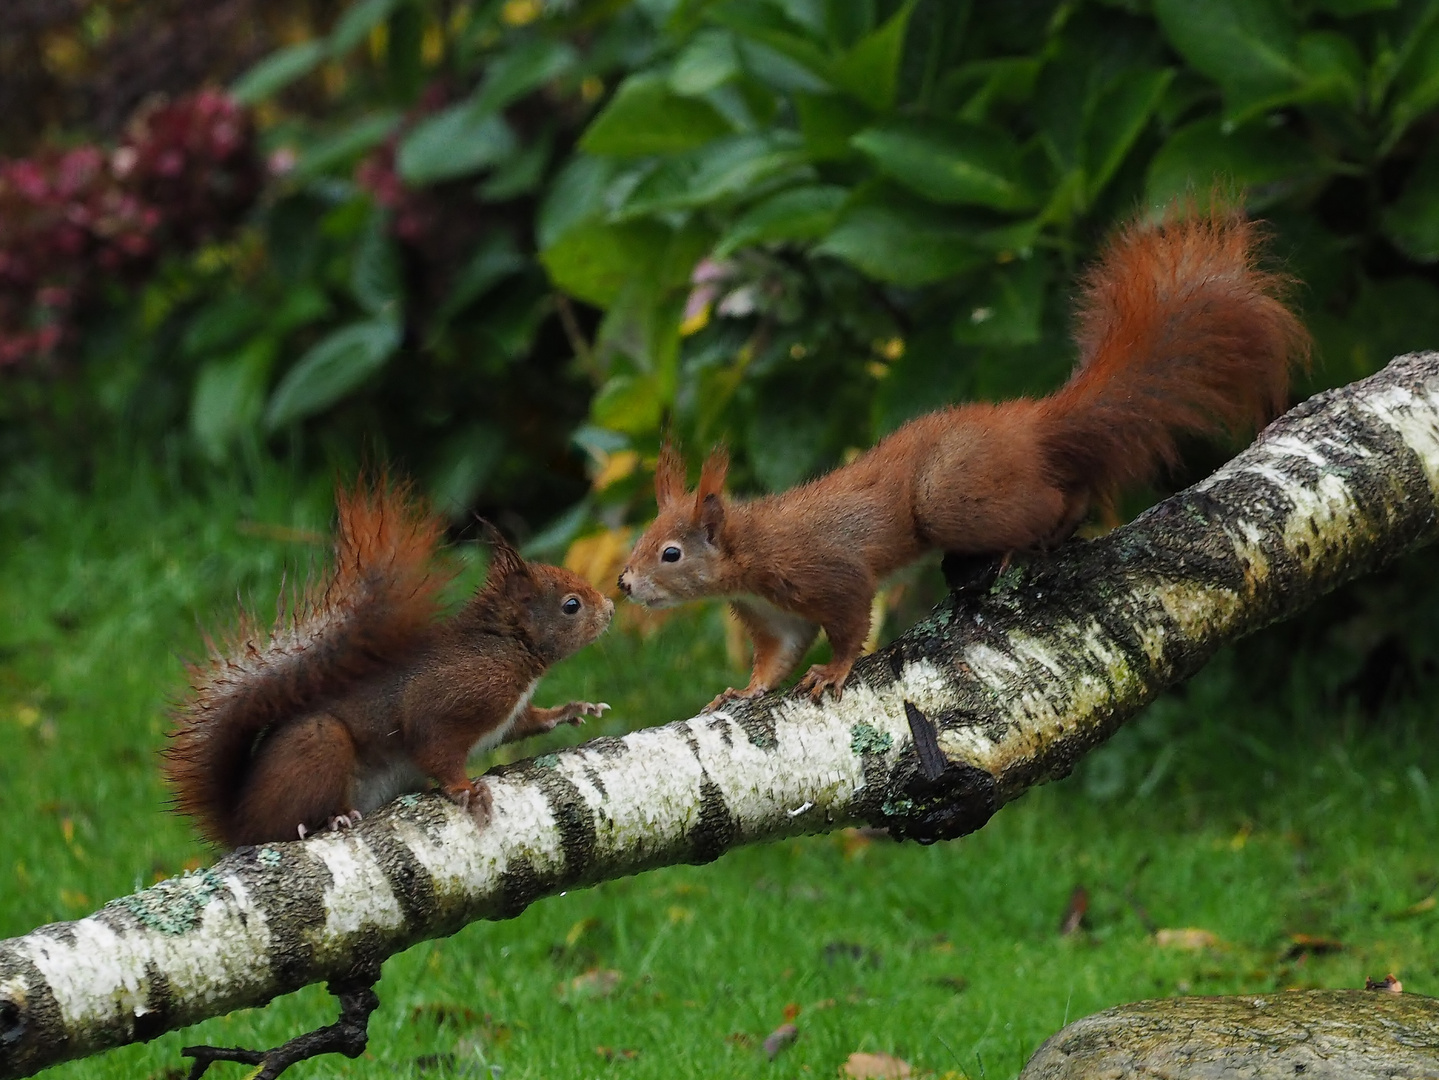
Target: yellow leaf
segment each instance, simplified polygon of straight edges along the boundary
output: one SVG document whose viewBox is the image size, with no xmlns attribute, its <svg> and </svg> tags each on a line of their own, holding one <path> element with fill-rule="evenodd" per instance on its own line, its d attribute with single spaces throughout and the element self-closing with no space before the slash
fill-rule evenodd
<svg viewBox="0 0 1439 1080">
<path fill-rule="evenodd" d="M 595 476 L 592 483 L 594 490 L 601 491 L 633 474 L 641 461 L 638 453 L 632 450 L 622 450 L 611 454 L 605 455 Z"/>
<path fill-rule="evenodd" d="M 621 528 L 592 534 L 577 539 L 570 545 L 563 562 L 564 567 L 584 578 L 602 592 L 612 597 L 618 597 L 617 579 L 627 557 L 630 544 L 630 530 Z"/>
<path fill-rule="evenodd" d="M 540 0 L 506 0 L 501 11 L 501 20 L 508 26 L 517 27 L 526 25 L 536 20 L 542 12 L 543 6 Z"/>
<path fill-rule="evenodd" d="M 1222 940 L 1212 932 L 1201 928 L 1187 927 L 1188 928 L 1160 929 L 1155 932 L 1154 938 L 1155 944 L 1161 947 L 1193 951 L 1221 946 Z"/>
<path fill-rule="evenodd" d="M 585 934 L 599 926 L 599 919 L 592 917 L 588 917 L 574 923 L 566 935 L 566 942 L 567 946 L 573 947 Z"/>
<path fill-rule="evenodd" d="M 887 1054 L 856 1052 L 850 1055 L 840 1070 L 841 1075 L 856 1080 L 903 1080 L 911 1075 L 911 1067 L 906 1061 Z"/>
</svg>

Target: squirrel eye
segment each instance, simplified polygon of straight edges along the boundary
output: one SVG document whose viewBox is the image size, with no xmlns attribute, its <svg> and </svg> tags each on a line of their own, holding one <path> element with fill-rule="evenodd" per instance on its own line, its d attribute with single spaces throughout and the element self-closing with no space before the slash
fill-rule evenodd
<svg viewBox="0 0 1439 1080">
<path fill-rule="evenodd" d="M 661 560 L 668 563 L 676 562 L 680 560 L 682 553 L 680 548 L 676 546 L 668 546 L 662 550 Z"/>
<path fill-rule="evenodd" d="M 576 597 L 569 597 L 562 605 L 562 611 L 566 614 L 572 615 L 578 613 L 581 607 L 581 601 Z"/>
</svg>

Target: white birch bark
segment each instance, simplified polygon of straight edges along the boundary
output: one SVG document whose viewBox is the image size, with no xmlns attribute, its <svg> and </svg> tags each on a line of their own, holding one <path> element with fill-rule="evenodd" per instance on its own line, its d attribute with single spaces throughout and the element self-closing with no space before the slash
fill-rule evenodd
<svg viewBox="0 0 1439 1080">
<path fill-rule="evenodd" d="M 1254 445 L 1210 477 L 1107 536 L 1010 568 L 985 595 L 948 601 L 888 649 L 861 661 L 839 704 L 778 696 L 541 757 L 492 772 L 493 822 L 484 830 L 440 796 L 405 796 L 352 832 L 237 851 L 211 867 L 115 901 L 92 916 L 0 942 L 0 1077 L 25 1076 L 53 1063 L 135 1041 L 371 966 L 420 940 L 446 935 L 475 920 L 511 918 L 541 896 L 663 865 L 707 861 L 740 844 L 870 822 L 922 842 L 970 832 L 1029 787 L 1059 775 L 1166 687 L 1192 674 L 1221 644 L 1300 609 L 1331 588 L 1439 536 L 1439 353 L 1402 357 L 1368 380 L 1308 401 L 1269 427 Z"/>
</svg>

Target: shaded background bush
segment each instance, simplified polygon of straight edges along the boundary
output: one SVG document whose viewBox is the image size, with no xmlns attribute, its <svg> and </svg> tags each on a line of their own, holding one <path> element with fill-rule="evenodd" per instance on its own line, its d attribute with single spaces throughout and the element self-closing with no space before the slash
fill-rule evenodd
<svg viewBox="0 0 1439 1080">
<path fill-rule="evenodd" d="M 145 258 L 108 268 L 91 245 L 66 272 L 85 283 L 60 310 L 49 284 L 0 283 L 1 312 L 21 311 L 25 339 L 4 371 L 4 450 L 15 460 L 45 456 L 82 482 L 97 455 L 160 454 L 189 483 L 277 458 L 322 480 L 369 454 L 414 474 L 457 521 L 474 508 L 608 582 L 630 524 L 649 512 L 649 470 L 666 427 L 693 449 L 728 441 L 740 490 L 780 488 L 833 465 L 914 414 L 951 400 L 1045 392 L 1068 371 L 1067 306 L 1075 274 L 1118 219 L 1221 184 L 1273 223 L 1275 260 L 1305 284 L 1299 300 L 1319 342 L 1319 364 L 1296 396 L 1365 376 L 1396 353 L 1439 341 L 1439 6 L 1427 0 L 1158 0 L 978 4 L 949 0 L 356 0 L 350 3 L 26 3 L 0 13 L 0 92 L 1 138 L 12 155 L 0 201 L 14 205 L 16 169 L 61 172 L 68 155 L 105 160 L 111 187 L 159 93 L 178 106 L 203 86 L 226 85 L 258 139 L 231 166 L 238 196 L 197 215 L 204 227 L 161 229 Z M 1267 638 L 1266 687 L 1281 666 L 1374 702 L 1431 671 L 1439 652 L 1419 613 L 1435 598 L 1431 573 L 1418 563 L 1337 597 L 1319 618 Z M 155 214 L 188 222 L 189 183 L 152 197 Z M 1195 447 L 1193 472 L 1215 465 L 1222 451 Z"/>
</svg>

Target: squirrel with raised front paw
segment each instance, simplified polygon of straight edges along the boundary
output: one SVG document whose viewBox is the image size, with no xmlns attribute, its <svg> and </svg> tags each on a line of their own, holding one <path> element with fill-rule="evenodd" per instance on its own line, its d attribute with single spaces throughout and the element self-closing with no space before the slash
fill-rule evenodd
<svg viewBox="0 0 1439 1080">
<path fill-rule="evenodd" d="M 623 592 L 646 607 L 661 608 L 704 597 L 726 597 L 754 643 L 753 672 L 744 690 L 728 689 L 709 704 L 764 694 L 789 676 L 823 627 L 834 653 L 830 663 L 814 665 L 798 684 L 817 700 L 829 688 L 838 697 L 868 634 L 872 601 L 882 579 L 933 548 L 964 557 L 1008 558 L 1012 553 L 1052 548 L 1069 537 L 1092 507 L 1153 476 L 1160 464 L 1176 460 L 1176 437 L 1264 423 L 1286 405 L 1291 367 L 1307 362 L 1310 337 L 1283 300 L 1288 279 L 1256 267 L 1260 229 L 1238 213 L 1172 211 L 1162 222 L 1122 229 L 1082 281 L 1076 321 L 1079 364 L 1067 383 L 1047 398 L 953 405 L 906 423 L 851 463 L 789 491 L 749 501 L 728 499 L 723 491 L 728 458 L 720 450 L 705 460 L 696 491 L 687 491 L 684 463 L 671 444 L 662 451 L 656 472 L 657 517 L 638 540 L 618 583 Z"/>
<path fill-rule="evenodd" d="M 337 494 L 338 521 L 332 574 L 266 635 L 244 611 L 239 632 L 222 649 L 210 644 L 210 662 L 191 667 L 192 691 L 179 709 L 164 763 L 178 810 L 193 817 L 207 837 L 229 847 L 298 838 L 319 829 L 349 826 L 401 793 L 422 790 L 430 779 L 482 824 L 489 818 L 489 788 L 468 778 L 465 762 L 470 753 L 600 715 L 608 705 L 577 702 L 546 709 L 531 705 L 531 695 L 547 667 L 594 641 L 609 625 L 614 603 L 567 569 L 527 562 L 495 532 L 487 581 L 457 612 L 443 614 L 439 594 L 451 576 L 433 565 L 444 526 L 413 500 L 404 487 L 380 483 Z"/>
</svg>

